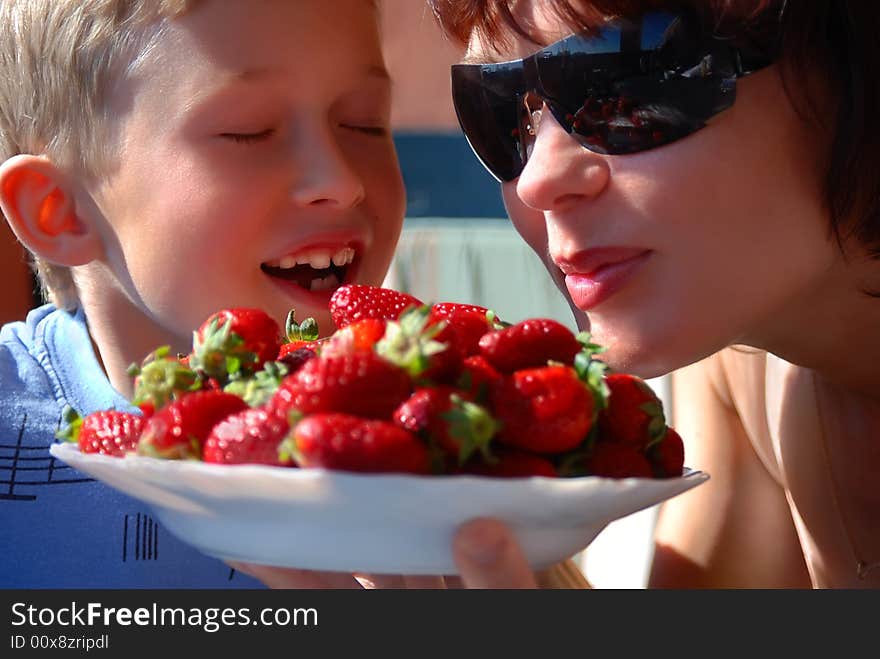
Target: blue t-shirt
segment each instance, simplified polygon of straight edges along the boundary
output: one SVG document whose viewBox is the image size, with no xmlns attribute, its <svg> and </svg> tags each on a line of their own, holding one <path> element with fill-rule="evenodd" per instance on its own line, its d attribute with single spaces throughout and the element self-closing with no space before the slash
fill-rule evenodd
<svg viewBox="0 0 880 659">
<path fill-rule="evenodd" d="M 183 543 L 158 524 L 148 506 L 82 474 L 54 458 L 49 452 L 67 404 L 83 415 L 102 409 L 139 411 L 113 388 L 96 359 L 82 310 L 72 314 L 47 305 L 30 312 L 25 322 L 8 323 L 0 331 L 0 588 L 259 588 L 262 584 Z"/>
</svg>

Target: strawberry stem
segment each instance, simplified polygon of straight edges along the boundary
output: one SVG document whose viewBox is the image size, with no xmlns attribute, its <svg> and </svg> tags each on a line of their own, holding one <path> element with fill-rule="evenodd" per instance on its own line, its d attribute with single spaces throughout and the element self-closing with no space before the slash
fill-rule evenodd
<svg viewBox="0 0 880 659">
<path fill-rule="evenodd" d="M 295 309 L 291 309 L 288 313 L 285 323 L 285 334 L 288 342 L 301 341 L 314 341 L 318 339 L 319 335 L 319 329 L 317 321 L 312 317 L 305 318 L 301 323 L 297 323 L 295 319 Z"/>
</svg>

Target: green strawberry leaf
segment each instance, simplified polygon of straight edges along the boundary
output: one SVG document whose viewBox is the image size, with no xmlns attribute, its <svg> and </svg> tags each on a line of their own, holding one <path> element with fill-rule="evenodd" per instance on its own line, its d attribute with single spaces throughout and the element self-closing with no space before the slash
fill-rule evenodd
<svg viewBox="0 0 880 659">
<path fill-rule="evenodd" d="M 591 354 L 586 351 L 582 351 L 575 356 L 574 367 L 579 379 L 587 385 L 593 395 L 596 409 L 601 410 L 606 409 L 611 392 L 605 380 L 605 376 L 608 369 L 604 362 L 594 359 Z"/>
<path fill-rule="evenodd" d="M 590 475 L 586 467 L 586 461 L 592 453 L 595 444 L 598 440 L 598 427 L 595 423 L 582 443 L 573 449 L 561 455 L 557 464 L 557 471 L 561 477 L 576 477 Z"/>
<path fill-rule="evenodd" d="M 232 380 L 222 389 L 226 392 L 237 395 L 252 407 L 258 407 L 266 403 L 272 397 L 279 387 L 282 380 L 289 372 L 285 364 L 281 362 L 267 362 L 262 369 L 251 376 Z"/>
<path fill-rule="evenodd" d="M 135 376 L 133 402 L 136 406 L 148 402 L 157 410 L 176 397 L 181 393 L 195 391 L 201 388 L 202 384 L 195 372 L 181 363 L 178 358 L 169 356 L 168 346 L 163 346 L 147 357 L 141 366 L 129 369 L 138 371 Z"/>
<path fill-rule="evenodd" d="M 502 320 L 498 318 L 497 313 L 493 310 L 488 310 L 486 314 L 486 319 L 489 326 L 496 330 L 500 330 L 508 328 L 513 326 L 513 324 Z"/>
<path fill-rule="evenodd" d="M 575 338 L 582 346 L 582 351 L 586 353 L 590 356 L 602 353 L 606 351 L 606 348 L 598 344 L 592 342 L 591 335 L 588 331 L 580 331 Z"/>
<path fill-rule="evenodd" d="M 459 441 L 459 453 L 458 458 L 460 466 L 468 461 L 475 452 L 479 451 L 486 460 L 491 457 L 489 449 L 491 440 L 496 434 L 500 427 L 499 423 L 494 419 L 486 409 L 477 404 L 463 399 L 459 396 L 454 394 L 450 398 L 452 405 L 449 411 L 440 416 L 447 422 L 449 435 Z"/>
<path fill-rule="evenodd" d="M 646 446 L 646 450 L 662 442 L 665 437 L 667 428 L 665 421 L 662 417 L 654 417 L 648 427 L 648 431 L 650 439 Z"/>
<path fill-rule="evenodd" d="M 63 414 L 64 428 L 55 433 L 55 438 L 72 443 L 78 443 L 80 433 L 83 422 L 83 419 L 75 409 L 68 405 L 64 407 Z"/>
<path fill-rule="evenodd" d="M 304 416 L 299 410 L 293 409 L 288 414 L 288 420 L 290 429 L 284 439 L 279 443 L 278 450 L 279 461 L 283 464 L 290 462 L 297 465 L 301 463 L 302 455 L 296 444 L 295 437 L 295 427 Z"/>
<path fill-rule="evenodd" d="M 430 357 L 447 349 L 447 344 L 432 339 L 447 326 L 444 321 L 426 328 L 431 308 L 427 305 L 419 307 L 414 307 L 404 312 L 398 321 L 387 321 L 384 337 L 378 341 L 375 347 L 377 354 L 407 371 L 411 377 L 416 378 L 429 368 Z"/>
<path fill-rule="evenodd" d="M 647 416 L 654 418 L 663 418 L 664 414 L 661 402 L 654 400 L 638 406 Z"/>
</svg>

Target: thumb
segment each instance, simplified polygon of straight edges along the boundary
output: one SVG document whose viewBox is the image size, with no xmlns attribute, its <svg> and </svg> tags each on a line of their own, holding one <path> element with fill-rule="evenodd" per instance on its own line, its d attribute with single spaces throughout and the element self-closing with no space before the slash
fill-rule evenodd
<svg viewBox="0 0 880 659">
<path fill-rule="evenodd" d="M 456 533 L 453 542 L 453 554 L 464 584 L 468 588 L 484 589 L 489 588 L 537 588 L 536 578 L 525 557 L 524 553 L 508 527 L 499 521 L 491 519 L 476 519 L 463 524 Z"/>
</svg>

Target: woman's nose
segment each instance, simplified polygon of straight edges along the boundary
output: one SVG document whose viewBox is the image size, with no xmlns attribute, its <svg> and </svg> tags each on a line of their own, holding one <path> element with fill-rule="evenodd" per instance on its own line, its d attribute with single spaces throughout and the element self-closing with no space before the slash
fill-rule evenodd
<svg viewBox="0 0 880 659">
<path fill-rule="evenodd" d="M 537 125 L 530 155 L 516 184 L 517 193 L 522 202 L 535 209 L 543 211 L 559 211 L 583 201 L 597 197 L 608 184 L 610 171 L 607 161 L 601 156 L 586 149 L 559 124 L 545 104 Z"/>
<path fill-rule="evenodd" d="M 296 149 L 296 172 L 291 187 L 291 197 L 298 206 L 323 205 L 330 205 L 345 209 L 354 207 L 364 199 L 365 193 L 364 183 L 360 175 L 347 158 L 331 127 L 320 129 L 313 128 L 307 131 L 303 130 L 297 140 Z"/>
</svg>

